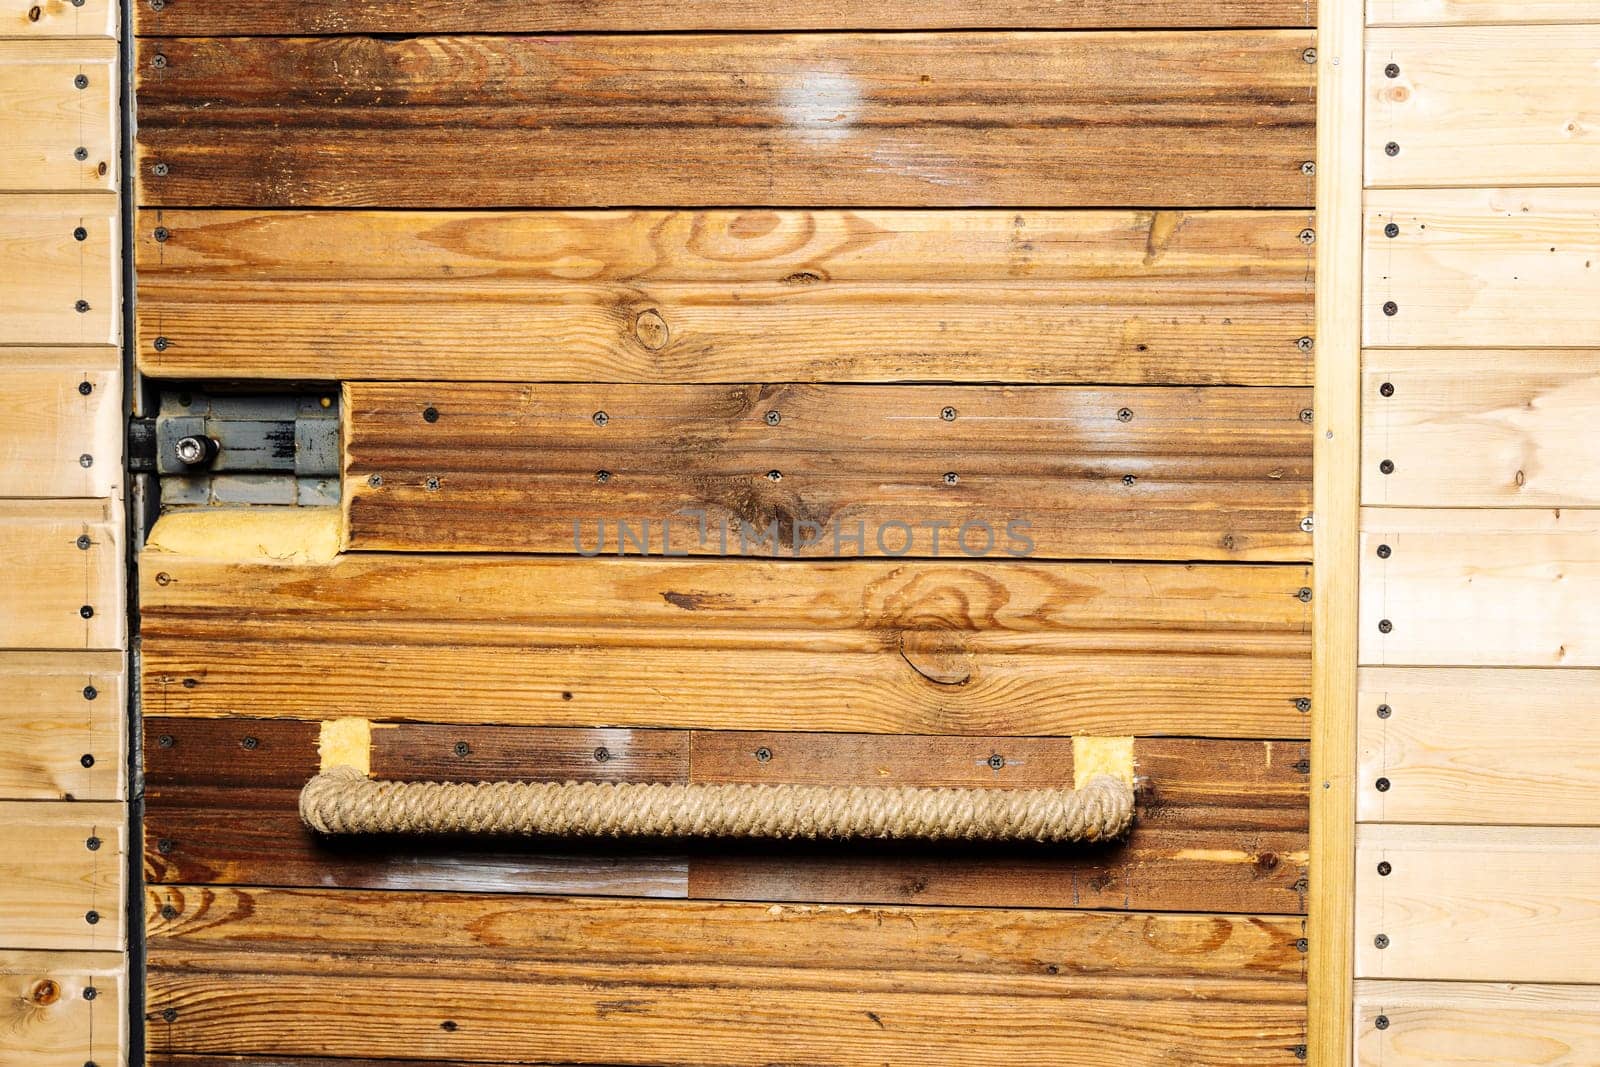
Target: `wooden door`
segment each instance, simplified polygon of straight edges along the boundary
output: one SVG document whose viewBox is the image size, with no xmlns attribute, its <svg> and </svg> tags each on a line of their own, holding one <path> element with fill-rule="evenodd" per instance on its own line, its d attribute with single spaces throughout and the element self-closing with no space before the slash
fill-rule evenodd
<svg viewBox="0 0 1600 1067">
<path fill-rule="evenodd" d="M 774 4 L 729 0 L 568 2 L 169 0 L 137 5 L 137 360 L 150 394 L 238 388 L 323 402 L 342 424 L 337 504 L 243 503 L 170 480 L 139 563 L 147 899 L 147 1045 L 162 1067 L 429 1064 L 1292 1064 L 1304 1057 L 1310 629 L 1314 8 L 1298 0 L 1136 0 Z M 1133 836 L 1114 848 L 644 842 L 319 841 L 298 820 L 296 795 L 348 720 L 359 720 L 372 775 L 387 778 L 1070 786 L 1092 753 L 1130 749 L 1142 797 Z"/>
</svg>

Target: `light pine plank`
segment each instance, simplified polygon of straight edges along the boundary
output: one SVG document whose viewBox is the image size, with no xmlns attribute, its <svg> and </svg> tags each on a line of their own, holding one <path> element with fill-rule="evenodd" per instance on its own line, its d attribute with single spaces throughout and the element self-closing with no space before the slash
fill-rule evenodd
<svg viewBox="0 0 1600 1067">
<path fill-rule="evenodd" d="M 1360 819 L 1365 822 L 1475 824 L 1600 825 L 1600 670 L 1428 669 L 1369 668 L 1362 671 L 1358 721 L 1360 740 Z M 1374 787 L 1380 777 L 1390 782 L 1387 792 Z"/>
<path fill-rule="evenodd" d="M 1371 26 L 1521 23 L 1575 23 L 1600 22 L 1600 8 L 1594 0 L 1367 0 L 1368 19 Z"/>
<path fill-rule="evenodd" d="M 115 39 L 118 35 L 118 6 L 115 0 L 86 0 L 80 5 L 68 0 L 0 0 L 0 37 L 33 40 L 48 38 L 96 38 Z"/>
<path fill-rule="evenodd" d="M 1359 1067 L 1588 1067 L 1600 1061 L 1600 988 L 1589 986 L 1478 984 L 1459 982 L 1402 982 L 1367 980 L 1356 983 L 1356 997 Z"/>
<path fill-rule="evenodd" d="M 1375 349 L 1367 352 L 1363 375 L 1363 502 L 1368 505 L 1427 507 L 1589 507 L 1600 505 L 1600 435 L 1594 432 L 1595 411 L 1600 410 L 1600 352 L 1585 350 L 1398 351 Z M 1394 465 L 1387 475 L 1379 467 L 1384 460 Z"/>
<path fill-rule="evenodd" d="M 1600 25 L 1443 27 L 1371 31 L 1367 39 L 1366 181 L 1369 187 L 1592 184 L 1600 168 L 1600 137 L 1590 118 L 1600 109 L 1600 86 L 1594 77 L 1595 54 L 1600 50 Z"/>
<path fill-rule="evenodd" d="M 0 288 L 0 343 L 115 345 L 120 337 L 121 264 L 117 196 L 107 193 L 62 195 L 0 195 L 0 270 L 6 281 Z M 75 231 L 82 228 L 85 239 L 76 240 Z M 78 311 L 82 300 L 87 310 Z"/>
<path fill-rule="evenodd" d="M 120 489 L 122 456 L 122 376 L 119 354 L 114 348 L 0 348 L 0 497 L 72 498 L 107 497 Z"/>
<path fill-rule="evenodd" d="M 1363 318 L 1366 345 L 1377 347 L 1458 346 L 1488 348 L 1535 347 L 1569 348 L 1600 345 L 1600 189 L 1496 189 L 1369 190 L 1367 194 Z M 1392 223 L 1397 228 L 1392 238 L 1385 230 Z"/>
<path fill-rule="evenodd" d="M 1357 831 L 1356 966 L 1357 977 L 1470 981 L 1597 982 L 1600 970 L 1600 830 L 1586 828 L 1456 827 L 1368 824 Z"/>
<path fill-rule="evenodd" d="M 1368 508 L 1363 511 L 1361 579 L 1361 663 L 1376 666 L 1481 666 L 1600 667 L 1600 513 L 1570 510 L 1428 510 Z"/>
<path fill-rule="evenodd" d="M 6 849 L 0 856 L 0 949 L 120 950 L 123 946 L 123 931 L 126 807 L 116 802 L 49 803 L 32 801 L 0 801 L 0 824 L 5 827 Z"/>
<path fill-rule="evenodd" d="M 36 800 L 118 800 L 124 795 L 125 667 L 121 652 L 70 653 L 0 652 L 0 692 L 6 695 L 0 706 L 0 798 Z"/>
<path fill-rule="evenodd" d="M 17 1067 L 119 1067 L 127 1062 L 126 1049 L 127 1033 L 125 988 L 126 964 L 121 952 L 46 952 L 0 951 L 0 1062 Z"/>
<path fill-rule="evenodd" d="M 0 41 L 0 98 L 6 101 L 0 120 L 0 191 L 112 191 L 118 187 L 118 104 L 120 92 L 116 42 L 111 40 L 69 41 Z M 77 159 L 78 149 L 84 149 L 84 159 Z M 79 77 L 87 81 L 80 89 Z"/>
<path fill-rule="evenodd" d="M 95 501 L 0 501 L 0 555 L 10 572 L 0 587 L 0 649 L 114 650 L 124 646 L 126 629 L 122 547 L 123 537 L 120 500 L 114 499 Z"/>
</svg>

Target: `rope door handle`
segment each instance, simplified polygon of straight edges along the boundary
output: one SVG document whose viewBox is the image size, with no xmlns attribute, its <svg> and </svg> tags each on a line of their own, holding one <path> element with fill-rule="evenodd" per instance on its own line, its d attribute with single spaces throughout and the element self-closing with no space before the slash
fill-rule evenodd
<svg viewBox="0 0 1600 1067">
<path fill-rule="evenodd" d="M 1126 835 L 1134 821 L 1135 797 L 1131 783 L 1111 774 L 1093 774 L 1076 789 L 1001 789 L 734 784 L 620 783 L 570 782 L 416 783 L 369 779 L 358 766 L 330 766 L 309 781 L 300 794 L 300 815 L 307 826 L 321 834 L 478 834 L 602 838 L 731 838 L 865 840 L 1108 842 Z"/>
</svg>

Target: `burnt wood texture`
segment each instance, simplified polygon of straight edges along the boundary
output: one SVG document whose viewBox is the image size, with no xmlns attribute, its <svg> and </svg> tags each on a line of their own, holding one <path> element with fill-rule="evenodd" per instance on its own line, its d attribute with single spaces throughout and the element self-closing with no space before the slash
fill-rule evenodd
<svg viewBox="0 0 1600 1067">
<path fill-rule="evenodd" d="M 1304 1055 L 1309 701 L 1315 5 L 1298 0 L 1128 0 L 776 4 L 747 0 L 353 0 L 343 3 L 137 3 L 136 347 L 141 371 L 158 382 L 337 382 L 344 394 L 343 549 L 332 561 L 265 557 L 222 544 L 146 554 L 141 563 L 148 1061 L 159 1067 L 440 1067 L 524 1063 L 642 1067 L 895 1064 L 1284 1065 Z M 372 774 L 395 779 L 854 783 L 1012 788 L 1071 785 L 1083 736 L 1132 737 L 1139 823 L 1125 843 L 1096 848 L 316 838 L 298 821 L 297 791 L 317 769 L 323 720 L 370 719 Z M 619 520 L 651 529 L 653 558 L 617 558 Z M 705 526 L 752 533 L 752 557 L 701 538 Z"/>
</svg>

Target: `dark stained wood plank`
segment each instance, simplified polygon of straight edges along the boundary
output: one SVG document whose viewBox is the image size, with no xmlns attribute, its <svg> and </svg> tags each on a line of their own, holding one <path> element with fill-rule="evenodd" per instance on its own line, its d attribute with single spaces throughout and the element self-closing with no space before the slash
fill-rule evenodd
<svg viewBox="0 0 1600 1067">
<path fill-rule="evenodd" d="M 1273 978 L 1296 983 L 1304 980 L 1303 920 L 1294 917 L 1146 914 L 974 908 L 854 907 L 572 898 L 546 899 L 460 893 L 404 893 L 349 890 L 286 890 L 182 886 L 151 886 L 147 893 L 149 951 L 162 969 L 211 969 L 235 951 L 457 960 L 461 975 L 534 962 L 634 965 L 641 972 L 665 966 L 794 967 L 846 972 L 892 971 L 1042 978 L 1038 990 L 1049 991 L 1053 977 Z"/>
<path fill-rule="evenodd" d="M 249 564 L 152 552 L 142 566 L 144 705 L 152 715 L 254 714 L 282 718 L 364 717 L 389 720 L 575 726 L 783 729 L 802 719 L 810 729 L 886 733 L 1190 735 L 1293 738 L 1305 736 L 1309 685 L 1309 569 L 1297 566 L 717 560 L 550 560 L 526 557 L 345 555 L 327 564 Z"/>
<path fill-rule="evenodd" d="M 173 38 L 141 41 L 137 66 L 139 202 L 150 205 L 475 207 L 723 205 L 933 207 L 998 206 L 1310 206 L 1313 186 L 1301 167 L 1314 156 L 1314 66 L 1303 58 L 1315 35 L 1302 29 L 1205 32 L 1013 33 L 469 37 Z"/>
<path fill-rule="evenodd" d="M 1312 218 L 1304 211 L 748 211 L 669 212 L 143 211 L 137 228 L 139 361 L 153 376 L 284 378 L 641 382 L 742 382 L 756 369 L 776 381 L 959 381 L 1310 384 L 1313 248 L 1300 238 Z"/>
<path fill-rule="evenodd" d="M 717 385 L 713 386 L 353 384 L 348 386 L 345 479 L 352 550 L 503 551 L 596 555 L 620 552 L 626 543 L 654 555 L 725 555 L 733 543 L 754 556 L 870 556 L 1309 560 L 1311 536 L 1300 528 L 1311 507 L 1311 389 Z"/>
<path fill-rule="evenodd" d="M 887 29 L 1206 27 L 1310 26 L 1315 22 L 1316 5 L 1305 0 L 1077 0 L 1069 5 L 1046 0 L 932 0 L 914 5 L 889 5 L 877 0 L 821 0 L 803 5 L 776 5 L 764 0 L 547 0 L 534 4 L 518 0 L 360 0 L 331 5 L 298 3 L 287 0 L 234 0 L 226 5 L 175 1 L 158 6 L 141 4 L 132 8 L 137 34 L 175 36 L 457 33 L 536 33 L 624 31 Z"/>
</svg>

